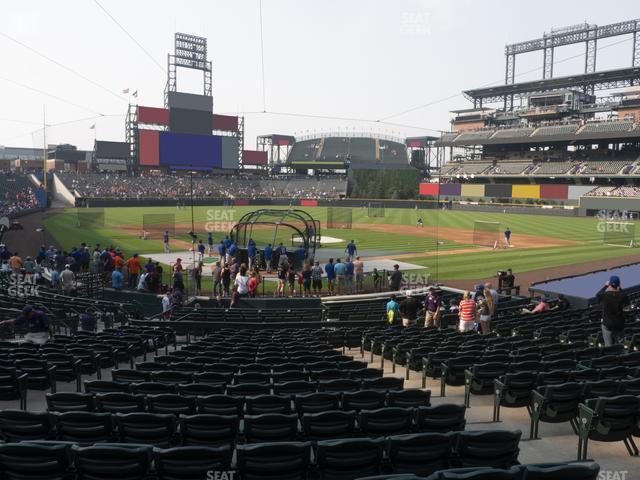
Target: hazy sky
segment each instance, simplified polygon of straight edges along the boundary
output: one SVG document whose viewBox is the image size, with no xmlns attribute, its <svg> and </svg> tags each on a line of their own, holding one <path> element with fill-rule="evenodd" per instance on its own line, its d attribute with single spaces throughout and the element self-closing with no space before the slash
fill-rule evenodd
<svg viewBox="0 0 640 480">
<path fill-rule="evenodd" d="M 260 4 L 258 0 L 219 1 L 117 0 L 25 0 L 0 2 L 0 146 L 40 146 L 40 135 L 32 133 L 41 127 L 45 108 L 48 143 L 72 143 L 81 148 L 92 148 L 95 124 L 98 139 L 123 141 L 128 97 L 122 90 L 138 91 L 137 104 L 162 107 L 166 73 L 167 53 L 173 50 L 173 34 L 177 31 L 208 37 L 209 58 L 213 63 L 214 112 L 245 115 L 245 146 L 254 148 L 256 135 L 271 133 L 294 134 L 317 131 L 369 131 L 402 136 L 434 133 L 428 129 L 448 129 L 449 110 L 471 106 L 460 94 L 461 90 L 504 82 L 504 44 L 536 38 L 551 28 L 585 22 L 601 25 L 640 17 L 640 5 L 637 0 L 596 1 L 592 0 L 540 0 L 533 2 L 494 0 L 262 0 L 265 81 L 263 97 L 260 39 Z M 607 39 L 598 44 L 598 70 L 631 66 L 631 36 Z M 583 44 L 556 50 L 555 76 L 583 72 L 583 57 L 564 60 L 584 52 Z M 517 81 L 541 78 L 542 53 L 517 57 Z M 178 90 L 198 91 L 201 76 L 185 69 L 178 70 Z M 109 16 L 110 14 L 135 40 L 129 37 Z M 401 115 L 395 114 L 424 105 L 428 105 Z"/>
</svg>

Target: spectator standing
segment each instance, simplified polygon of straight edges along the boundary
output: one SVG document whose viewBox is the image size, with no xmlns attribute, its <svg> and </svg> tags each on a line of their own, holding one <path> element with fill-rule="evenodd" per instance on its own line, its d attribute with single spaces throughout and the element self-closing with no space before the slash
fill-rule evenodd
<svg viewBox="0 0 640 480">
<path fill-rule="evenodd" d="M 194 267 L 193 271 L 193 275 L 196 289 L 196 295 L 200 295 L 201 293 L 202 276 L 203 266 L 203 262 L 199 261 Z"/>
<path fill-rule="evenodd" d="M 234 308 L 238 307 L 240 296 L 237 285 L 233 285 L 232 292 L 230 304 L 230 308 Z"/>
<path fill-rule="evenodd" d="M 360 293 L 364 291 L 364 262 L 359 258 L 361 257 L 357 255 L 353 263 L 354 267 L 355 277 L 355 293 Z"/>
<path fill-rule="evenodd" d="M 135 252 L 132 257 L 127 261 L 127 266 L 129 274 L 129 287 L 133 289 L 137 288 L 137 283 L 138 277 L 140 273 L 141 267 L 137 252 L 136 254 Z"/>
<path fill-rule="evenodd" d="M 111 279 L 112 287 L 116 290 L 121 290 L 122 288 L 122 280 L 123 282 L 122 274 L 119 267 L 115 269 L 114 269 L 111 275 Z"/>
<path fill-rule="evenodd" d="M 402 273 L 399 269 L 399 265 L 395 264 L 392 271 L 389 276 L 389 287 L 391 291 L 398 291 L 401 289 L 403 277 Z"/>
<path fill-rule="evenodd" d="M 11 269 L 14 274 L 19 274 L 21 271 L 23 267 L 23 262 L 19 254 L 19 252 L 15 252 L 9 259 L 9 265 Z"/>
<path fill-rule="evenodd" d="M 249 275 L 248 288 L 249 297 L 251 298 L 255 298 L 257 294 L 257 290 L 260 282 L 258 274 L 254 271 Z"/>
<path fill-rule="evenodd" d="M 342 262 L 340 258 L 338 258 L 334 266 L 334 271 L 336 279 L 337 287 L 337 294 L 341 295 L 347 292 L 345 290 L 346 286 L 346 277 L 347 269 L 346 264 Z"/>
<path fill-rule="evenodd" d="M 386 312 L 388 325 L 392 327 L 397 325 L 400 318 L 399 310 L 399 306 L 397 302 L 397 298 L 395 294 L 392 294 L 389 301 L 386 305 Z"/>
<path fill-rule="evenodd" d="M 39 310 L 35 310 L 31 305 L 24 305 L 22 312 L 16 319 L 5 320 L 0 322 L 0 326 L 7 325 L 11 325 L 18 326 L 26 330 L 26 334 L 24 338 L 24 342 L 39 345 L 44 345 L 48 340 L 51 333 L 51 328 L 50 323 L 44 312 Z"/>
<path fill-rule="evenodd" d="M 330 258 L 328 262 L 325 266 L 325 271 L 327 278 L 328 291 L 329 295 L 335 295 L 335 267 L 333 258 Z"/>
<path fill-rule="evenodd" d="M 222 268 L 221 272 L 222 286 L 224 296 L 230 296 L 231 271 L 229 266 L 225 264 Z"/>
<path fill-rule="evenodd" d="M 311 296 L 312 269 L 310 263 L 305 263 L 301 273 L 303 282 L 302 281 L 303 289 L 303 297 Z"/>
<path fill-rule="evenodd" d="M 374 291 L 376 292 L 380 292 L 382 288 L 382 283 L 381 279 L 380 274 L 377 268 L 374 267 L 372 273 Z"/>
<path fill-rule="evenodd" d="M 403 327 L 409 327 L 415 323 L 418 315 L 419 308 L 420 308 L 418 300 L 412 295 L 408 294 L 406 298 L 400 303 L 399 308 L 400 315 L 402 319 Z"/>
<path fill-rule="evenodd" d="M 476 304 L 469 291 L 466 291 L 463 295 L 463 297 L 459 304 L 459 331 L 462 333 L 472 331 L 475 324 L 477 311 L 476 308 Z"/>
<path fill-rule="evenodd" d="M 164 320 L 169 320 L 171 316 L 171 300 L 170 295 L 171 291 L 167 290 L 164 294 L 161 301 L 162 305 L 162 313 Z"/>
<path fill-rule="evenodd" d="M 345 261 L 346 271 L 345 277 L 346 281 L 346 293 L 350 294 L 354 293 L 354 285 L 355 267 L 353 262 L 350 258 Z"/>
<path fill-rule="evenodd" d="M 440 321 L 441 317 L 441 299 L 439 295 L 433 287 L 429 287 L 427 295 L 425 299 L 424 305 L 426 313 L 425 314 L 425 328 L 433 327 L 440 328 L 442 323 Z"/>
<path fill-rule="evenodd" d="M 79 322 L 80 330 L 87 332 L 96 332 L 97 328 L 97 321 L 91 309 L 87 308 L 79 317 Z"/>
<path fill-rule="evenodd" d="M 295 294 L 295 285 L 297 277 L 294 265 L 290 265 L 287 278 L 289 289 L 289 296 L 294 298 Z"/>
<path fill-rule="evenodd" d="M 248 296 L 248 285 L 249 279 L 247 275 L 247 271 L 245 267 L 242 267 L 239 272 L 236 276 L 234 282 L 234 287 L 236 287 L 237 293 L 241 296 L 239 297 L 244 297 Z"/>
<path fill-rule="evenodd" d="M 322 278 L 323 270 L 318 261 L 317 260 L 311 270 L 313 294 L 318 296 L 322 294 Z"/>
<path fill-rule="evenodd" d="M 60 279 L 64 295 L 70 295 L 75 285 L 75 274 L 71 270 L 69 264 L 66 264 L 64 269 L 60 275 Z"/>
<path fill-rule="evenodd" d="M 145 284 L 146 282 L 146 288 L 152 293 L 158 293 L 160 285 L 160 275 L 154 265 L 153 270 L 147 274 Z"/>
<path fill-rule="evenodd" d="M 604 341 L 606 346 L 622 343 L 624 338 L 625 316 L 624 309 L 630 302 L 628 297 L 621 289 L 620 277 L 614 275 L 610 277 L 609 281 L 597 292 L 596 297 L 602 309 L 602 332 Z"/>
<path fill-rule="evenodd" d="M 491 282 L 486 282 L 484 285 L 484 289 L 487 290 L 492 298 L 492 303 L 493 309 L 491 313 L 492 317 L 495 313 L 495 311 L 499 302 L 499 296 L 498 292 L 494 289 Z"/>
<path fill-rule="evenodd" d="M 52 289 L 57 291 L 61 288 L 60 272 L 55 268 L 54 267 L 51 271 L 50 276 L 50 285 Z"/>
<path fill-rule="evenodd" d="M 491 330 L 491 326 L 490 326 L 492 315 L 494 310 L 493 299 L 489 290 L 485 288 L 482 293 L 482 295 L 477 295 L 476 298 L 478 313 L 478 319 L 480 328 L 483 335 L 489 334 Z"/>
<path fill-rule="evenodd" d="M 211 268 L 212 272 L 212 279 L 213 287 L 212 296 L 214 297 L 222 295 L 222 284 L 221 280 L 222 280 L 221 276 L 222 272 L 221 264 L 219 261 L 213 264 Z"/>
<path fill-rule="evenodd" d="M 285 294 L 285 288 L 288 278 L 288 273 L 289 267 L 288 262 L 284 261 L 280 263 L 279 261 L 277 274 L 278 278 L 278 286 L 277 295 L 282 298 Z"/>
</svg>

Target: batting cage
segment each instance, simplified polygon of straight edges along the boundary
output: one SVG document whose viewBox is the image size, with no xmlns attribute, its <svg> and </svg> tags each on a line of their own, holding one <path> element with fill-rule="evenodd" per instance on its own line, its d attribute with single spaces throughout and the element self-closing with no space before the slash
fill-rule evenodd
<svg viewBox="0 0 640 480">
<path fill-rule="evenodd" d="M 105 224 L 105 216 L 103 208 L 76 208 L 77 218 L 76 225 L 78 228 L 93 229 L 100 228 L 104 228 Z"/>
<path fill-rule="evenodd" d="M 500 239 L 500 222 L 477 221 L 474 221 L 473 240 L 473 245 L 487 247 L 495 248 L 498 246 Z"/>
<path fill-rule="evenodd" d="M 348 208 L 336 207 L 327 207 L 327 213 L 326 228 L 331 229 L 352 229 L 352 209 Z"/>
<path fill-rule="evenodd" d="M 368 217 L 373 218 L 385 218 L 385 210 L 384 203 L 380 202 L 369 202 L 368 207 Z"/>
<path fill-rule="evenodd" d="M 249 241 L 253 240 L 260 251 L 269 243 L 276 249 L 281 244 L 286 248 L 291 247 L 291 243 L 294 238 L 298 238 L 297 247 L 303 249 L 306 260 L 315 256 L 316 247 L 320 245 L 321 234 L 320 229 L 320 222 L 314 219 L 306 211 L 293 209 L 289 210 L 260 209 L 244 215 L 230 231 L 230 237 L 240 249 L 240 260 L 243 261 L 243 255 L 247 255 Z M 303 259 L 299 258 L 298 252 L 287 252 L 290 262 L 296 266 L 300 266 Z"/>
<path fill-rule="evenodd" d="M 614 221 L 612 222 L 603 222 L 603 228 L 603 243 L 607 245 L 626 247 L 631 247 L 635 246 L 635 222 L 618 222 Z"/>
<path fill-rule="evenodd" d="M 143 214 L 142 225 L 142 230 L 141 234 L 145 239 L 160 240 L 163 238 L 163 234 L 167 231 L 172 239 L 175 235 L 175 214 Z"/>
</svg>

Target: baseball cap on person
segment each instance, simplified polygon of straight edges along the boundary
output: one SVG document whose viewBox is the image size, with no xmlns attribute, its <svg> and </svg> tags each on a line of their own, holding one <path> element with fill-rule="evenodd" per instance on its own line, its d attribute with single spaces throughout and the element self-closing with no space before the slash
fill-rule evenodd
<svg viewBox="0 0 640 480">
<path fill-rule="evenodd" d="M 30 305 L 25 305 L 22 310 L 22 313 L 27 314 L 33 311 L 33 307 Z"/>
<path fill-rule="evenodd" d="M 609 280 L 609 285 L 615 288 L 621 287 L 620 286 L 620 278 L 617 276 L 616 275 L 612 275 Z"/>
</svg>

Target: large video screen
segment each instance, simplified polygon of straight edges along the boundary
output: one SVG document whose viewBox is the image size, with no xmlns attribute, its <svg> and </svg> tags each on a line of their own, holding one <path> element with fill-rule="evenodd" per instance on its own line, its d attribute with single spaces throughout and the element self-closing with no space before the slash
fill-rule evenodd
<svg viewBox="0 0 640 480">
<path fill-rule="evenodd" d="M 198 169 L 207 168 L 222 168 L 222 146 L 221 137 L 208 135 L 195 135 L 182 133 L 164 132 L 160 132 L 160 164 L 178 168 L 182 167 Z"/>
<path fill-rule="evenodd" d="M 188 133 L 198 135 L 210 135 L 212 130 L 212 115 L 210 112 L 175 108 L 170 108 L 170 124 L 169 131 L 177 133 Z"/>
</svg>

